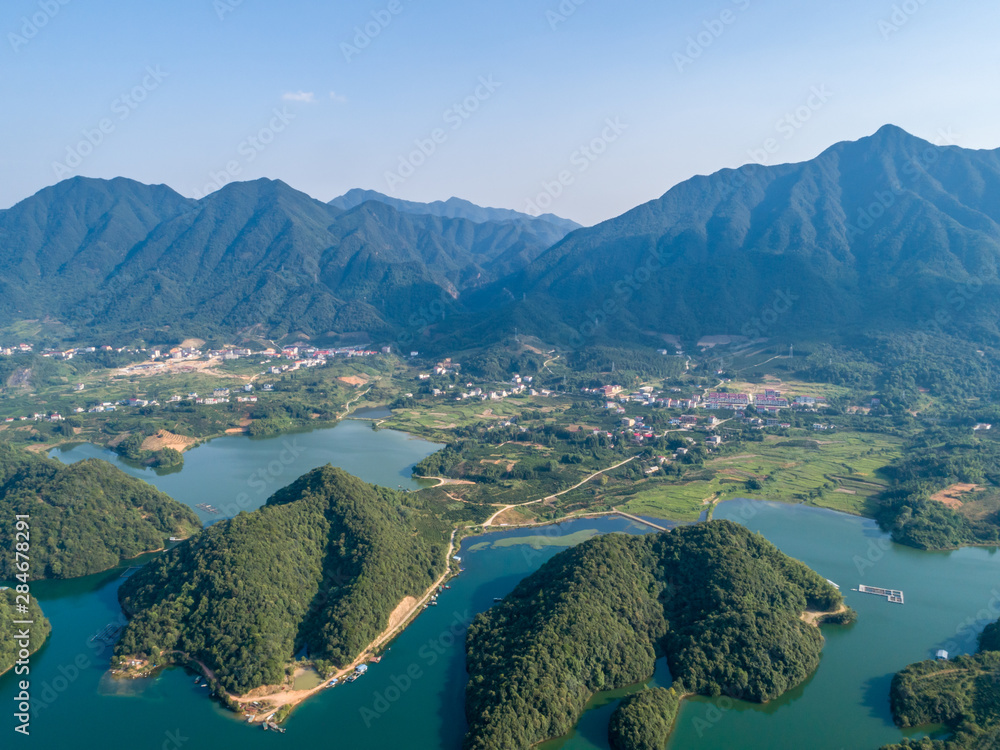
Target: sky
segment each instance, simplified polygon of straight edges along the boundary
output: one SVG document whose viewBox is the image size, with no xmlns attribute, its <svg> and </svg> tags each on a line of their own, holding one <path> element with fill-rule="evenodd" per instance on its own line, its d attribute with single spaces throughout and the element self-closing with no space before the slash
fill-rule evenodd
<svg viewBox="0 0 1000 750">
<path fill-rule="evenodd" d="M 272 177 L 325 202 L 353 188 L 372 189 L 407 200 L 429 201 L 458 196 L 482 205 L 554 213 L 590 226 L 653 199 L 686 178 L 752 162 L 770 164 L 808 160 L 836 142 L 861 138 L 890 122 L 930 141 L 972 148 L 1000 148 L 999 44 L 1000 4 L 977 0 L 955 4 L 936 0 L 721 0 L 695 3 L 670 0 L 363 0 L 329 3 L 300 0 L 4 0 L 0 25 L 0 209 L 70 176 L 127 177 L 199 198 L 231 181 Z"/>
</svg>

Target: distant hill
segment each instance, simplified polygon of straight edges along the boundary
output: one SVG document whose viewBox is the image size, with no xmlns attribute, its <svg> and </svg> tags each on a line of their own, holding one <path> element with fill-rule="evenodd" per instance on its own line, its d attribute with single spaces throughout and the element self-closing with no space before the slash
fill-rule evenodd
<svg viewBox="0 0 1000 750">
<path fill-rule="evenodd" d="M 192 510 L 139 479 L 132 478 L 105 461 L 87 460 L 70 465 L 0 444 L 0 534 L 11 541 L 15 537 L 15 514 L 29 514 L 34 532 L 31 537 L 31 578 L 75 578 L 107 570 L 144 552 L 161 549 L 170 535 L 187 536 L 202 527 L 198 517 Z M 13 580 L 16 571 L 14 555 L 5 555 L 0 560 L 0 580 Z"/>
<path fill-rule="evenodd" d="M 394 198 L 372 190 L 352 189 L 343 195 L 330 201 L 330 205 L 347 210 L 368 201 L 374 201 L 387 204 L 401 212 L 424 215 L 432 215 L 447 218 L 462 218 L 478 223 L 493 222 L 500 223 L 511 222 L 524 223 L 543 227 L 548 224 L 553 229 L 553 244 L 567 234 L 582 227 L 577 223 L 550 213 L 534 216 L 509 209 L 485 208 L 465 200 L 453 197 L 445 201 L 437 201 L 429 203 L 421 203 Z"/>
<path fill-rule="evenodd" d="M 383 201 L 369 201 L 345 210 L 317 201 L 279 181 L 263 180 L 230 184 L 198 201 L 186 199 L 163 186 L 149 187 L 123 178 L 110 181 L 76 178 L 47 189 L 0 214 L 0 292 L 0 327 L 22 320 L 48 317 L 62 321 L 85 336 L 158 338 L 175 331 L 177 336 L 250 333 L 270 338 L 298 332 L 315 337 L 359 332 L 389 338 L 417 316 L 422 320 L 442 315 L 468 289 L 487 284 L 525 266 L 566 233 L 547 223 L 528 219 L 493 221 L 480 211 L 479 220 L 399 211 Z"/>
<path fill-rule="evenodd" d="M 275 180 L 233 183 L 196 202 L 163 187 L 74 177 L 0 213 L 0 329 L 31 318 L 63 323 L 83 338 L 139 338 L 168 344 L 173 338 L 296 337 L 420 340 L 422 349 L 460 349 L 497 342 L 515 329 L 549 343 L 580 348 L 596 343 L 655 345 L 671 334 L 689 343 L 709 334 L 786 341 L 921 331 L 991 344 L 1000 342 L 1000 150 L 972 150 L 931 144 L 888 125 L 870 137 L 834 145 L 811 161 L 773 166 L 750 165 L 684 181 L 660 198 L 589 229 L 548 215 L 536 218 L 508 210 L 482 208 L 457 199 L 423 205 L 356 189 L 326 205 Z"/>
<path fill-rule="evenodd" d="M 580 345 L 603 339 L 655 340 L 656 334 L 678 334 L 690 340 L 709 334 L 796 338 L 877 330 L 940 330 L 997 338 L 1000 303 L 1000 150 L 980 151 L 931 144 L 888 125 L 869 138 L 837 144 L 808 162 L 775 166 L 750 165 L 687 180 L 657 199 L 607 222 L 571 234 L 524 269 L 465 300 L 479 313 L 453 322 L 456 335 L 483 337 L 490 330 L 510 331 L 514 326 L 549 340 Z"/>
<path fill-rule="evenodd" d="M 211 526 L 200 535 L 166 553 L 128 579 L 119 590 L 119 599 L 131 620 L 115 649 L 118 657 L 178 650 L 202 661 L 214 671 L 224 689 L 241 693 L 258 686 L 284 683 L 286 664 L 305 647 L 322 671 L 331 666 L 347 666 L 388 624 L 390 614 L 405 597 L 421 595 L 443 571 L 445 551 L 440 542 L 415 531 L 410 520 L 415 511 L 405 504 L 406 494 L 367 484 L 329 465 L 308 473 L 271 497 L 263 508 Z"/>
</svg>

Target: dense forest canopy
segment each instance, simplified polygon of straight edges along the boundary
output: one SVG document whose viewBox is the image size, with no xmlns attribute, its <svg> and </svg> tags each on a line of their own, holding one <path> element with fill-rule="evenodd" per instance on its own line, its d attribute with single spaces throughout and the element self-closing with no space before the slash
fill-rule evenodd
<svg viewBox="0 0 1000 750">
<path fill-rule="evenodd" d="M 271 497 L 263 508 L 215 525 L 151 563 L 126 581 L 118 592 L 121 603 L 131 620 L 116 648 L 117 657 L 183 652 L 208 664 L 226 690 L 242 693 L 259 685 L 282 683 L 286 664 L 304 647 L 321 669 L 349 664 L 387 625 L 391 611 L 406 597 L 420 595 L 442 572 L 445 560 L 440 538 L 415 528 L 417 511 L 407 505 L 405 493 L 369 485 L 339 469 L 327 466 L 311 471 Z"/>
<path fill-rule="evenodd" d="M 678 693 L 723 694 L 760 702 L 771 700 L 804 681 L 817 666 L 822 645 L 820 631 L 799 619 L 804 609 L 835 610 L 842 604 L 841 594 L 806 566 L 785 556 L 762 537 L 728 521 L 716 521 L 643 537 L 614 534 L 594 539 L 556 556 L 523 582 L 503 602 L 475 619 L 468 632 L 466 710 L 470 728 L 464 745 L 468 750 L 524 748 L 572 729 L 594 692 L 631 685 L 652 675 L 658 652 L 666 656 Z"/>
<path fill-rule="evenodd" d="M 609 740 L 612 750 L 663 750 L 671 732 L 678 712 L 681 697 L 675 689 L 655 688 L 641 691 L 624 699 L 614 711 L 609 726 Z"/>
<path fill-rule="evenodd" d="M 14 514 L 29 514 L 33 524 L 31 578 L 70 578 L 84 576 L 111 568 L 144 552 L 162 548 L 167 537 L 189 535 L 201 527 L 200 521 L 193 511 L 143 481 L 130 477 L 117 468 L 101 460 L 87 460 L 70 465 L 0 444 L 0 534 L 5 539 L 13 539 Z M 13 556 L 0 557 L 0 579 L 10 579 L 14 576 Z"/>
<path fill-rule="evenodd" d="M 16 620 L 34 621 L 32 625 L 28 626 L 31 654 L 41 648 L 51 631 L 51 627 L 34 597 L 30 597 L 27 614 L 15 615 L 15 608 L 18 603 L 15 588 L 0 589 L 0 675 L 13 667 L 18 659 L 20 648 L 16 636 L 24 626 L 12 624 Z"/>
</svg>

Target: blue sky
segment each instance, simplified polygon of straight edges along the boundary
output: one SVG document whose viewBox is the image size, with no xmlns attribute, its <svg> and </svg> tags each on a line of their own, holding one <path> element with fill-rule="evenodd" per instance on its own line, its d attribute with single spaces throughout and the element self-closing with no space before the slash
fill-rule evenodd
<svg viewBox="0 0 1000 750">
<path fill-rule="evenodd" d="M 276 177 L 324 201 L 357 186 L 425 202 L 457 195 L 481 204 L 525 210 L 535 206 L 591 225 L 660 195 L 683 179 L 752 161 L 776 163 L 809 159 L 836 141 L 863 137 L 889 121 L 929 140 L 976 148 L 1000 148 L 998 92 L 1000 7 L 989 2 L 719 0 L 709 3 L 639 0 L 385 0 L 333 3 L 250 0 L 6 0 L 0 13 L 0 168 L 0 207 L 7 207 L 65 176 L 128 177 L 198 196 L 230 180 Z"/>
</svg>

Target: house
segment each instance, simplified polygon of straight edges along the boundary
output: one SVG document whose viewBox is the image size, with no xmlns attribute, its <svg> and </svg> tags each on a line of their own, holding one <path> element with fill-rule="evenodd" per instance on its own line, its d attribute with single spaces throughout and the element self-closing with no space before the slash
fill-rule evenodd
<svg viewBox="0 0 1000 750">
<path fill-rule="evenodd" d="M 705 400 L 705 407 L 709 409 L 729 409 L 733 410 L 738 409 L 745 408 L 751 404 L 751 399 L 749 395 L 744 393 L 709 393 Z"/>
<path fill-rule="evenodd" d="M 716 446 L 721 445 L 723 439 L 719 436 L 715 435 L 708 438 L 705 442 L 709 445 Z"/>
</svg>

